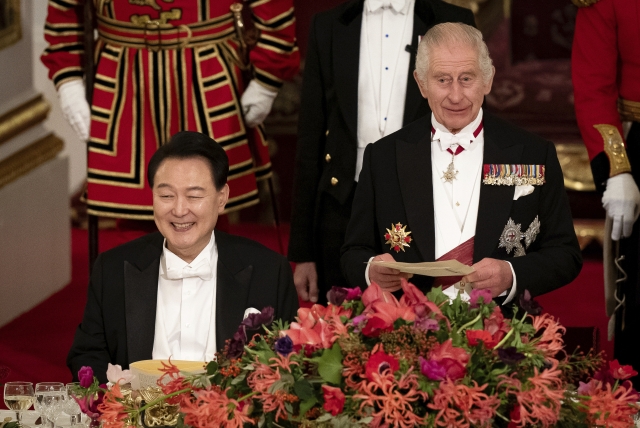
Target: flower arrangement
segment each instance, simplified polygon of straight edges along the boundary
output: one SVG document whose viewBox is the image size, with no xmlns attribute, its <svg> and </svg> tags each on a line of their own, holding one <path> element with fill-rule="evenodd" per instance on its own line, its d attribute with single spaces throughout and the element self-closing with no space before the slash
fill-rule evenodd
<svg viewBox="0 0 640 428">
<path fill-rule="evenodd" d="M 334 288 L 329 294 L 330 304 L 299 309 L 296 322 L 289 324 L 278 321 L 272 323 L 273 311 L 269 308 L 244 320 L 234 337 L 206 368 L 206 374 L 190 375 L 180 372 L 172 363 L 164 364 L 164 374 L 158 383 L 165 395 L 160 400 L 179 407 L 181 425 L 200 428 L 257 426 L 262 427 L 492 427 L 632 427 L 639 396 L 627 379 L 637 374 L 628 366 L 621 366 L 615 361 L 605 364 L 600 354 L 565 355 L 563 351 L 563 327 L 547 314 L 541 314 L 538 306 L 525 294 L 520 305 L 531 312 L 506 319 L 487 291 L 474 290 L 468 303 L 458 297 L 451 302 L 438 287 L 425 295 L 406 281 L 402 284 L 404 295 L 399 300 L 374 284 L 365 291 Z M 105 396 L 100 408 L 103 426 L 116 428 L 134 424 L 139 414 L 146 406 L 130 406 L 117 383 Z"/>
</svg>

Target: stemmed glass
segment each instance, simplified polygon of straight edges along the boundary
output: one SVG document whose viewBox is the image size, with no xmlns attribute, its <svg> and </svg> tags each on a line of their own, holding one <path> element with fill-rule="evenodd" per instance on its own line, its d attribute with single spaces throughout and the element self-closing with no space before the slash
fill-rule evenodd
<svg viewBox="0 0 640 428">
<path fill-rule="evenodd" d="M 37 384 L 36 383 L 35 398 L 36 398 L 35 405 L 36 410 L 41 414 L 42 426 L 46 427 L 50 420 L 52 427 L 62 411 L 62 405 L 64 404 L 66 389 L 63 383 L 57 382 L 42 382 Z"/>
<path fill-rule="evenodd" d="M 34 393 L 33 384 L 29 382 L 6 382 L 4 388 L 4 400 L 6 407 L 16 412 L 16 418 L 20 427 L 22 427 L 22 411 L 27 410 L 34 404 Z"/>
<path fill-rule="evenodd" d="M 81 423 L 81 416 L 82 412 L 80 407 L 77 402 L 74 398 L 74 390 L 80 386 L 79 382 L 66 383 L 67 400 L 65 405 L 64 412 L 70 416 L 70 422 L 72 427 Z"/>
</svg>

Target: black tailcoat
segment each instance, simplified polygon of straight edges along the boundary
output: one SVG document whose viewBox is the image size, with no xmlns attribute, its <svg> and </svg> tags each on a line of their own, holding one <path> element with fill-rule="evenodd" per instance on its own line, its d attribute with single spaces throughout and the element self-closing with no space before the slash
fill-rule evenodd
<svg viewBox="0 0 640 428">
<path fill-rule="evenodd" d="M 101 254 L 96 260 L 90 281 L 84 317 L 76 332 L 73 344 L 67 359 L 67 363 L 75 379 L 81 366 L 91 366 L 99 379 L 105 382 L 107 363 L 118 364 L 125 368 L 132 362 L 151 359 L 154 341 L 159 267 L 164 237 L 157 231 Z M 216 344 L 218 350 L 222 350 L 225 340 L 231 338 L 242 321 L 245 310 L 250 307 L 260 310 L 267 306 L 273 306 L 276 319 L 294 320 L 298 306 L 290 265 L 285 258 L 254 241 L 215 230 L 215 237 L 218 254 L 216 302 Z"/>
<path fill-rule="evenodd" d="M 324 262 L 327 271 L 337 271 L 326 276 L 339 278 L 339 255 L 352 201 L 357 155 L 357 120 L 360 41 L 364 0 L 353 0 L 314 16 L 311 26 L 303 78 L 296 158 L 293 207 L 288 258 L 296 262 Z M 407 124 L 430 112 L 427 101 L 423 99 L 413 75 L 419 35 L 423 35 L 434 25 L 445 22 L 461 22 L 475 26 L 473 15 L 470 10 L 451 5 L 440 0 L 416 0 L 413 21 L 412 45 L 406 48 L 410 59 L 403 123 Z M 335 234 L 322 229 L 322 222 L 334 222 Z M 335 254 L 335 260 L 322 260 L 322 254 Z M 319 272 L 321 281 L 324 274 Z"/>
<path fill-rule="evenodd" d="M 567 196 L 564 187 L 562 173 L 553 144 L 484 112 L 484 164 L 528 164 L 546 165 L 546 184 L 535 187 L 534 192 L 513 201 L 515 186 L 481 184 L 478 214 L 474 245 L 474 263 L 486 257 L 511 261 L 516 276 L 518 294 L 527 288 L 534 297 L 567 284 L 577 276 L 582 266 L 582 258 L 574 230 Z M 351 218 L 342 250 L 342 269 L 352 286 L 366 287 L 365 276 L 366 262 L 373 256 L 383 253 L 391 253 L 396 261 L 409 262 L 435 261 L 435 234 L 431 160 L 431 123 L 429 115 L 370 145 L 365 150 L 363 170 L 356 190 Z M 500 237 L 509 219 L 522 226 L 523 233 L 537 216 L 540 222 L 540 233 L 527 250 L 525 256 L 514 257 L 515 251 L 508 255 L 505 249 L 498 246 Z M 395 253 L 385 242 L 384 235 L 392 223 L 406 225 L 413 239 L 408 249 Z M 424 290 L 430 289 L 432 278 L 417 276 L 411 281 Z"/>
</svg>

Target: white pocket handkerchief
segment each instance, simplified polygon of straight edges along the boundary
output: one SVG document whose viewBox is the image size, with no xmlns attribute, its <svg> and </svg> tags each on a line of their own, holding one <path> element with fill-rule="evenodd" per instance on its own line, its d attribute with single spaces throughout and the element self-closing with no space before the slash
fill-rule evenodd
<svg viewBox="0 0 640 428">
<path fill-rule="evenodd" d="M 243 320 L 247 318 L 250 314 L 259 314 L 262 312 L 254 308 L 250 307 L 251 308 L 247 308 L 244 313 Z"/>
<path fill-rule="evenodd" d="M 513 199 L 514 201 L 518 199 L 523 196 L 525 196 L 531 194 L 534 190 L 534 186 L 530 185 L 517 185 L 519 186 L 515 186 L 515 191 Z"/>
</svg>

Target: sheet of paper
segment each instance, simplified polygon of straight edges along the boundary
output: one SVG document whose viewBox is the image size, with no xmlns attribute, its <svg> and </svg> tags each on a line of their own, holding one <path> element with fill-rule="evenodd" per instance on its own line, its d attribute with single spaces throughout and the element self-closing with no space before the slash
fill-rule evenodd
<svg viewBox="0 0 640 428">
<path fill-rule="evenodd" d="M 434 277 L 453 276 L 463 276 L 474 272 L 473 268 L 463 264 L 456 260 L 446 260 L 448 261 L 412 263 L 399 262 L 377 261 L 373 261 L 368 263 L 391 268 L 396 269 L 402 272 L 422 275 Z"/>
</svg>

